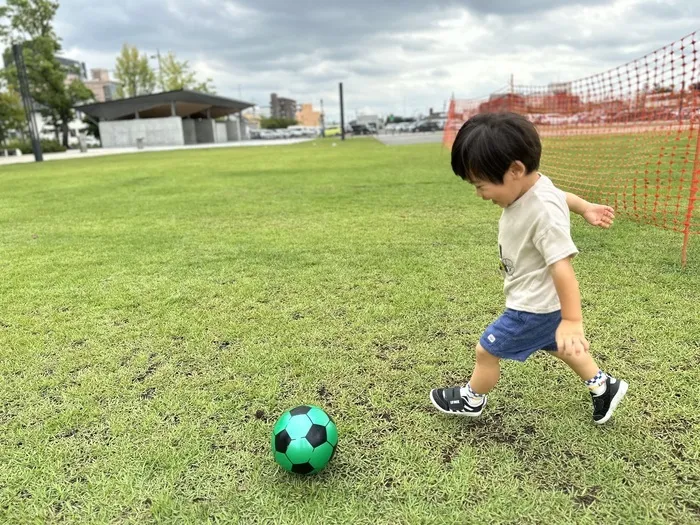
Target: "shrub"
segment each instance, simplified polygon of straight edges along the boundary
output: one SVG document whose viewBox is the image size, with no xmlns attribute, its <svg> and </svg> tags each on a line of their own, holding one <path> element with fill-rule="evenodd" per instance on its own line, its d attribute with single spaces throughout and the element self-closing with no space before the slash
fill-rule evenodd
<svg viewBox="0 0 700 525">
<path fill-rule="evenodd" d="M 3 146 L 3 149 L 19 149 L 24 154 L 32 154 L 33 152 L 32 145 L 30 140 L 14 140 L 8 142 L 6 146 Z M 62 144 L 54 140 L 41 140 L 42 152 L 45 153 L 63 152 L 67 150 Z"/>
</svg>

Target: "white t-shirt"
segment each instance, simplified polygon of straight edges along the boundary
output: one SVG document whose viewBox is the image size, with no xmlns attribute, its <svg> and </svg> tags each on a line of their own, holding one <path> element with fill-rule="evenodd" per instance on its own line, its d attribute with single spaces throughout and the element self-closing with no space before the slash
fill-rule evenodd
<svg viewBox="0 0 700 525">
<path fill-rule="evenodd" d="M 566 257 L 579 254 L 570 234 L 570 216 L 565 193 L 557 188 L 548 177 L 541 174 L 539 180 L 519 199 L 503 210 L 499 223 L 499 234 L 498 238 L 507 308 L 534 313 L 551 313 L 561 308 L 552 277 L 549 272 L 548 266 Z"/>
</svg>

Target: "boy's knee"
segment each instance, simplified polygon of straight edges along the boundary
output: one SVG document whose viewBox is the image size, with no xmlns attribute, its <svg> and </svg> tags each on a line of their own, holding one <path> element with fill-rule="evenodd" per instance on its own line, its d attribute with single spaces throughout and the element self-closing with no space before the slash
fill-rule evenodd
<svg viewBox="0 0 700 525">
<path fill-rule="evenodd" d="M 565 362 L 571 361 L 573 357 L 573 355 L 571 352 L 567 353 L 562 349 L 556 349 L 558 350 L 549 351 L 550 354 L 555 357 Z"/>
<path fill-rule="evenodd" d="M 557 350 L 548 352 L 555 357 L 565 362 L 572 362 L 579 361 L 586 358 L 587 352 L 579 352 L 578 354 L 570 350 L 564 351 L 562 348 Z"/>
<path fill-rule="evenodd" d="M 547 350 L 547 353 L 553 356 L 561 359 L 563 355 L 563 350 L 559 349 L 555 349 L 557 350 Z"/>
<path fill-rule="evenodd" d="M 491 354 L 478 343 L 477 342 L 476 351 L 476 357 L 477 361 L 482 361 L 480 362 L 489 361 L 498 361 L 497 357 Z"/>
</svg>

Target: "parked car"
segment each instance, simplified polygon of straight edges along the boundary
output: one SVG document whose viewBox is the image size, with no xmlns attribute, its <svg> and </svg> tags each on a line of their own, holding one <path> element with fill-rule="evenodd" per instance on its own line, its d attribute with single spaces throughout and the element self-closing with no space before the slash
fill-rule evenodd
<svg viewBox="0 0 700 525">
<path fill-rule="evenodd" d="M 341 135 L 341 128 L 338 126 L 335 127 L 325 128 L 325 137 L 332 137 Z"/>
<path fill-rule="evenodd" d="M 353 135 L 370 135 L 374 133 L 375 133 L 368 125 L 364 124 L 355 124 L 351 125 L 351 127 Z"/>
<path fill-rule="evenodd" d="M 426 120 L 418 122 L 413 128 L 412 132 L 429 132 L 442 130 L 441 129 L 439 122 L 435 120 Z"/>
<path fill-rule="evenodd" d="M 384 129 L 385 133 L 390 134 L 394 134 L 400 131 L 400 123 L 390 123 L 386 125 Z"/>
<path fill-rule="evenodd" d="M 274 139 L 279 138 L 275 132 L 274 130 L 266 129 L 261 129 L 259 130 L 258 131 L 258 138 L 263 139 Z"/>
<path fill-rule="evenodd" d="M 311 126 L 296 125 L 294 126 L 289 126 L 287 129 L 293 137 L 314 137 L 318 136 L 320 131 L 317 127 Z"/>
</svg>

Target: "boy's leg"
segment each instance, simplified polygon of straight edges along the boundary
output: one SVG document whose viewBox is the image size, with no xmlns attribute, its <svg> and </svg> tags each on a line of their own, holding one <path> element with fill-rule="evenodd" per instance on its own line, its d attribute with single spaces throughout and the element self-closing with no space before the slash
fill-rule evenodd
<svg viewBox="0 0 700 525">
<path fill-rule="evenodd" d="M 500 377 L 500 359 L 494 356 L 484 349 L 481 344 L 477 344 L 476 351 L 476 364 L 468 385 L 474 393 L 482 396 L 488 393 L 495 385 Z"/>
<path fill-rule="evenodd" d="M 572 353 L 566 356 L 561 350 L 556 352 L 552 352 L 552 354 L 564 362 L 585 382 L 594 377 L 600 370 L 597 364 L 589 352 L 582 352 L 579 354 Z"/>
<path fill-rule="evenodd" d="M 619 403 L 626 394 L 628 387 L 627 383 L 608 375 L 600 369 L 589 352 L 573 353 L 566 354 L 561 351 L 551 352 L 558 358 L 566 363 L 584 382 L 591 392 L 594 408 L 593 418 L 595 423 L 601 424 L 608 421 Z"/>
<path fill-rule="evenodd" d="M 442 389 L 433 389 L 430 394 L 431 403 L 440 411 L 447 414 L 460 415 L 475 417 L 480 415 L 487 402 L 487 394 L 497 382 L 500 376 L 500 359 L 487 352 L 479 343 L 476 348 L 476 364 L 470 380 L 466 387 L 453 387 Z"/>
</svg>

